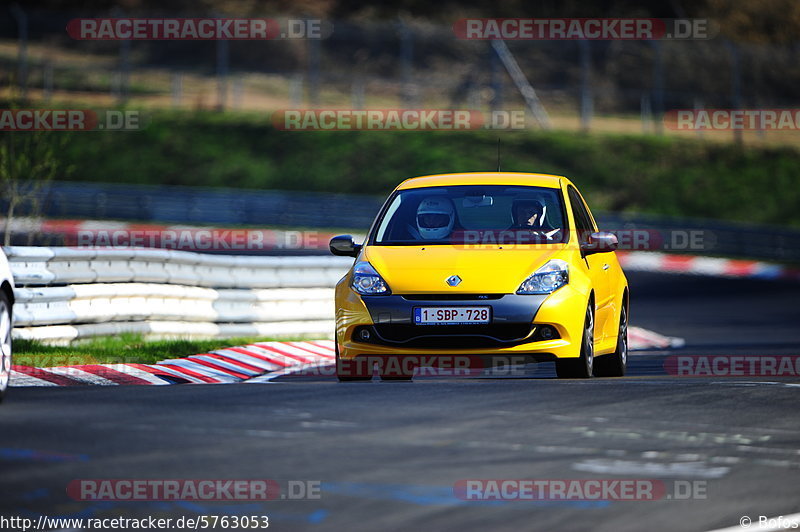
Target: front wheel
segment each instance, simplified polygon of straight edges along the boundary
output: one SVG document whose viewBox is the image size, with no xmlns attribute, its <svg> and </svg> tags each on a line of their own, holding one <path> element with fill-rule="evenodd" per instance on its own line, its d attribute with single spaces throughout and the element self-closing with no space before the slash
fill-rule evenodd
<svg viewBox="0 0 800 532">
<path fill-rule="evenodd" d="M 627 362 L 628 348 L 627 334 L 628 318 L 627 308 L 623 305 L 620 316 L 620 322 L 618 331 L 617 346 L 614 353 L 599 357 L 595 363 L 594 375 L 600 377 L 620 377 L 625 375 Z"/>
<path fill-rule="evenodd" d="M 344 360 L 340 359 L 339 352 L 338 341 L 335 342 L 335 351 L 336 371 L 337 377 L 340 382 L 346 382 L 369 381 L 372 379 L 372 368 L 370 367 L 368 373 L 364 367 L 364 364 L 359 364 L 359 361 L 353 360 Z"/>
<path fill-rule="evenodd" d="M 556 360 L 556 373 L 559 378 L 587 378 L 592 377 L 594 361 L 594 313 L 591 301 L 587 306 L 581 345 L 580 356 L 575 359 L 562 359 Z"/>
<path fill-rule="evenodd" d="M 12 341 L 11 337 L 12 327 L 12 313 L 10 300 L 5 292 L 0 292 L 0 402 L 6 394 L 10 379 L 12 360 Z"/>
</svg>

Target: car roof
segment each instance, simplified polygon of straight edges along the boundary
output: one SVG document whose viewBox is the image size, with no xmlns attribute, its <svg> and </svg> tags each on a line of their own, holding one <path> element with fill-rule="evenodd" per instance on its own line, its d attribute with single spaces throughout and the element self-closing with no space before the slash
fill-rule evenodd
<svg viewBox="0 0 800 532">
<path fill-rule="evenodd" d="M 397 190 L 420 188 L 436 186 L 469 185 L 510 185 L 533 186 L 561 189 L 562 183 L 570 184 L 569 180 L 562 176 L 534 173 L 500 172 L 475 172 L 473 173 L 463 173 L 441 174 L 416 177 L 407 179 L 398 185 Z"/>
</svg>

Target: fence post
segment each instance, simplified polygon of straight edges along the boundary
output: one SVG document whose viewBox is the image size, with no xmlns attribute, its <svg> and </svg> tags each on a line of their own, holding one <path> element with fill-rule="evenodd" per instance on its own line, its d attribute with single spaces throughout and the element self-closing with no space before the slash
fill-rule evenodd
<svg viewBox="0 0 800 532">
<path fill-rule="evenodd" d="M 244 91 L 243 79 L 241 75 L 234 78 L 232 90 L 233 106 L 234 109 L 241 109 L 242 105 L 243 105 Z"/>
<path fill-rule="evenodd" d="M 661 41 L 656 40 L 650 42 L 654 49 L 653 84 L 653 92 L 654 96 L 653 100 L 652 113 L 655 124 L 655 130 L 658 135 L 663 134 L 664 96 L 664 75 L 663 52 L 663 46 Z"/>
<path fill-rule="evenodd" d="M 172 81 L 171 85 L 172 93 L 172 103 L 173 107 L 178 108 L 181 106 L 182 100 L 182 72 L 174 72 L 172 76 Z"/>
<path fill-rule="evenodd" d="M 54 85 L 54 71 L 52 62 L 48 59 L 43 66 L 43 96 L 45 101 L 51 101 Z"/>
<path fill-rule="evenodd" d="M 315 108 L 319 106 L 320 64 L 320 53 L 321 39 L 306 39 L 307 52 L 308 56 L 308 89 L 310 107 Z"/>
<path fill-rule="evenodd" d="M 703 100 L 696 96 L 694 99 L 694 105 L 693 105 L 695 113 L 695 117 L 697 117 L 699 111 L 704 110 L 704 105 Z M 702 138 L 703 136 L 703 130 L 699 126 L 696 130 L 697 137 Z"/>
<path fill-rule="evenodd" d="M 590 129 L 593 112 L 592 77 L 591 76 L 591 52 L 590 41 L 586 40 L 580 40 L 579 43 L 581 66 L 581 102 L 580 107 L 581 125 L 581 129 L 587 133 Z"/>
<path fill-rule="evenodd" d="M 480 86 L 475 84 L 470 87 L 467 97 L 467 102 L 468 108 L 475 110 L 480 110 L 482 106 L 482 98 Z"/>
<path fill-rule="evenodd" d="M 124 104 L 128 101 L 129 97 L 130 71 L 130 55 L 131 41 L 126 39 L 121 42 L 120 55 L 120 75 L 119 98 L 119 103 Z"/>
<path fill-rule="evenodd" d="M 18 86 L 20 90 L 23 101 L 27 96 L 28 59 L 27 54 L 28 30 L 28 20 L 26 14 L 19 5 L 15 3 L 11 8 L 11 12 L 17 22 L 19 46 L 18 51 Z"/>
<path fill-rule="evenodd" d="M 363 79 L 361 75 L 356 75 L 353 80 L 351 87 L 351 104 L 354 109 L 364 109 L 365 105 L 365 88 Z"/>
<path fill-rule="evenodd" d="M 490 103 L 491 111 L 494 112 L 502 109 L 503 103 L 503 79 L 501 75 L 501 67 L 499 58 L 490 45 L 486 47 L 489 55 L 490 81 L 492 92 L 492 97 Z"/>
<path fill-rule="evenodd" d="M 739 110 L 742 106 L 741 79 L 741 70 L 739 50 L 735 44 L 729 41 L 724 41 L 731 57 L 732 70 L 731 87 L 731 97 L 733 110 Z M 743 135 L 741 129 L 733 128 L 734 141 L 738 144 L 742 144 L 743 140 Z"/>
<path fill-rule="evenodd" d="M 289 91 L 290 106 L 295 109 L 300 108 L 303 104 L 303 79 L 302 74 L 298 73 L 290 78 Z"/>
<path fill-rule="evenodd" d="M 401 76 L 403 105 L 407 108 L 414 107 L 415 103 L 415 91 L 413 85 L 413 29 L 409 28 L 402 20 L 398 22 L 400 38 L 400 54 Z"/>
<path fill-rule="evenodd" d="M 218 91 L 217 106 L 217 110 L 222 111 L 226 108 L 227 104 L 228 88 L 229 56 L 229 42 L 225 39 L 218 39 L 216 51 L 217 65 L 217 85 Z"/>
<path fill-rule="evenodd" d="M 651 131 L 650 124 L 652 117 L 652 110 L 650 98 L 649 94 L 645 93 L 642 93 L 640 101 L 640 107 L 642 130 L 642 134 L 649 134 Z"/>
</svg>

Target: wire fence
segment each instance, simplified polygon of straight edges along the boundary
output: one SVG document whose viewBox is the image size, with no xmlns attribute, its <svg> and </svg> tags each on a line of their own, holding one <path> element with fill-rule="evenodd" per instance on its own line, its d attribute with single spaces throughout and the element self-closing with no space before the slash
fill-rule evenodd
<svg viewBox="0 0 800 532">
<path fill-rule="evenodd" d="M 16 7 L 0 23 L 0 86 L 13 87 L 21 96 L 45 100 L 95 97 L 99 101 L 123 106 L 132 102 L 167 107 L 195 109 L 271 110 L 290 107 L 417 108 L 464 108 L 494 110 L 526 107 L 526 103 L 494 42 L 457 39 L 452 27 L 413 21 L 368 22 L 331 21 L 332 33 L 325 39 L 254 41 L 79 41 L 71 39 L 63 29 L 73 14 L 31 11 Z M 623 126 L 596 123 L 599 117 L 628 116 L 630 132 L 663 132 L 662 115 L 669 109 L 742 108 L 788 108 L 799 105 L 796 88 L 800 82 L 800 43 L 784 46 L 736 42 L 720 37 L 714 39 L 685 41 L 507 41 L 507 49 L 557 125 L 586 129 Z"/>
</svg>

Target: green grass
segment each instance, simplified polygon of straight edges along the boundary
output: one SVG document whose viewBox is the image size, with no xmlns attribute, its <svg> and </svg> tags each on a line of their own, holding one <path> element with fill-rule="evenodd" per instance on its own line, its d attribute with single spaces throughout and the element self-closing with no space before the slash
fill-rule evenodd
<svg viewBox="0 0 800 532">
<path fill-rule="evenodd" d="M 284 132 L 273 129 L 266 114 L 157 111 L 150 116 L 146 129 L 136 132 L 95 132 L 70 134 L 70 143 L 58 154 L 66 166 L 73 166 L 73 179 L 133 183 L 217 186 L 386 195 L 403 178 L 430 173 L 495 170 L 497 137 L 501 138 L 502 168 L 507 171 L 545 172 L 569 176 L 578 184 L 595 209 L 723 219 L 800 226 L 800 150 L 790 147 L 740 146 L 693 139 L 636 135 L 585 134 L 556 131 L 488 132 L 389 132 L 385 131 L 317 132 Z"/>
<path fill-rule="evenodd" d="M 238 338 L 218 340 L 161 340 L 155 341 L 145 340 L 141 335 L 122 335 L 95 339 L 80 344 L 67 346 L 48 346 L 37 341 L 25 340 L 15 340 L 13 347 L 14 365 L 46 367 L 100 363 L 140 363 L 151 364 L 166 359 L 183 357 L 229 347 L 263 341 L 274 340 L 267 338 Z"/>
</svg>

